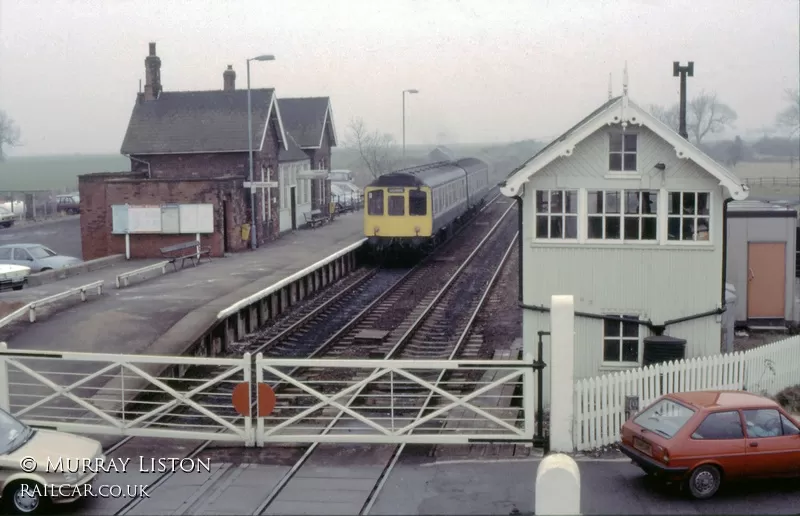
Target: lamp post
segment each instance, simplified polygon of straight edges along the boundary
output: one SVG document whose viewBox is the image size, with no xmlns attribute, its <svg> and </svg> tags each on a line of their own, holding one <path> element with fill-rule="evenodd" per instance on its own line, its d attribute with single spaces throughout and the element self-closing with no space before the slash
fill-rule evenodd
<svg viewBox="0 0 800 516">
<path fill-rule="evenodd" d="M 405 159 L 405 101 L 406 93 L 415 94 L 419 93 L 419 91 L 415 89 L 407 89 L 402 91 L 402 132 L 403 154 L 403 159 Z"/>
<path fill-rule="evenodd" d="M 271 61 L 275 59 L 273 55 L 262 55 L 246 60 L 247 76 L 247 101 L 248 123 L 248 139 L 249 161 L 249 180 L 251 184 L 250 193 L 251 203 L 251 248 L 255 250 L 257 246 L 256 229 L 255 190 L 252 184 L 254 180 L 253 148 L 252 139 L 252 121 L 251 98 L 250 75 L 250 61 Z"/>
</svg>

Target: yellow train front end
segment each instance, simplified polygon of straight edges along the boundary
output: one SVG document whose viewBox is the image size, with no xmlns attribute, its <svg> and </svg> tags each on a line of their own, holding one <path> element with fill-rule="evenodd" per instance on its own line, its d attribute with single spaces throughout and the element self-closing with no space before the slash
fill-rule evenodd
<svg viewBox="0 0 800 516">
<path fill-rule="evenodd" d="M 430 188 L 426 186 L 369 186 L 365 189 L 364 234 L 373 249 L 381 250 L 391 248 L 417 248 L 427 243 L 432 237 L 433 220 Z"/>
</svg>

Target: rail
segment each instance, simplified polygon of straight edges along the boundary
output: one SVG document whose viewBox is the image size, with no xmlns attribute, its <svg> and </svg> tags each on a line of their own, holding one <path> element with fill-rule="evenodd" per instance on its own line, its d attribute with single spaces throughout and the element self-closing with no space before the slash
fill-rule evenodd
<svg viewBox="0 0 800 516">
<path fill-rule="evenodd" d="M 129 286 L 130 278 L 136 276 L 160 269 L 161 269 L 161 275 L 166 274 L 166 268 L 170 261 L 162 261 L 141 268 L 121 273 L 116 278 L 116 288 L 118 289 Z"/>
<path fill-rule="evenodd" d="M 97 289 L 97 294 L 101 296 L 104 280 L 100 280 L 88 284 L 70 289 L 66 291 L 31 302 L 4 317 L 0 321 L 0 328 L 1 328 L 15 321 L 27 312 L 31 323 L 36 322 L 36 309 L 49 304 L 62 300 L 74 295 L 79 294 L 82 302 L 87 300 L 86 293 L 88 290 Z"/>
<path fill-rule="evenodd" d="M 286 286 L 289 285 L 328 264 L 340 258 L 361 247 L 367 239 L 363 238 L 347 247 L 342 249 L 331 255 L 287 277 L 263 290 L 243 299 L 220 311 L 217 315 L 218 320 L 224 319 L 253 304 L 263 299 Z"/>
</svg>

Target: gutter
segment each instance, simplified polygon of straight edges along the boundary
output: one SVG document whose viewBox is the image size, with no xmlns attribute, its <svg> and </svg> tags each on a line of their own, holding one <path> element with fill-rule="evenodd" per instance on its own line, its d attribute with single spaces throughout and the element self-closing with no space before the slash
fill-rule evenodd
<svg viewBox="0 0 800 516">
<path fill-rule="evenodd" d="M 125 156 L 133 161 L 134 161 L 147 165 L 147 177 L 148 179 L 152 179 L 151 167 L 149 162 L 143 160 L 132 156 L 127 154 L 124 154 Z"/>
<path fill-rule="evenodd" d="M 668 326 L 721 314 L 726 310 L 723 307 L 680 318 L 664 321 L 664 323 L 659 325 L 654 323 L 650 320 L 635 320 L 614 316 L 577 311 L 574 312 L 575 316 L 606 321 L 636 323 L 647 328 L 657 336 L 662 336 Z M 550 313 L 550 308 L 540 305 L 530 305 L 519 302 L 517 305 L 524 309 L 542 313 Z"/>
<path fill-rule="evenodd" d="M 726 298 L 727 263 L 727 257 L 728 251 L 727 246 L 728 232 L 728 228 L 727 224 L 729 215 L 728 206 L 734 199 L 729 197 L 723 201 L 722 232 L 722 269 L 721 276 L 722 280 L 721 289 L 721 313 L 727 309 Z"/>
</svg>

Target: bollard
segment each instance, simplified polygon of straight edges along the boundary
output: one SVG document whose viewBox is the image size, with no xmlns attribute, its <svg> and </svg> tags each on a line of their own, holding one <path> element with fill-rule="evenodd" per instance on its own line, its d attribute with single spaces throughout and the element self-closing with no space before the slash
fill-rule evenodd
<svg viewBox="0 0 800 516">
<path fill-rule="evenodd" d="M 564 454 L 551 454 L 542 460 L 537 470 L 535 489 L 534 514 L 539 515 L 580 515 L 580 473 L 577 463 L 570 457 Z"/>
<path fill-rule="evenodd" d="M 574 447 L 574 353 L 574 296 L 554 295 L 551 299 L 551 310 L 550 314 L 551 324 L 551 357 L 548 366 L 550 370 L 550 450 L 557 452 L 574 452 Z"/>
</svg>

